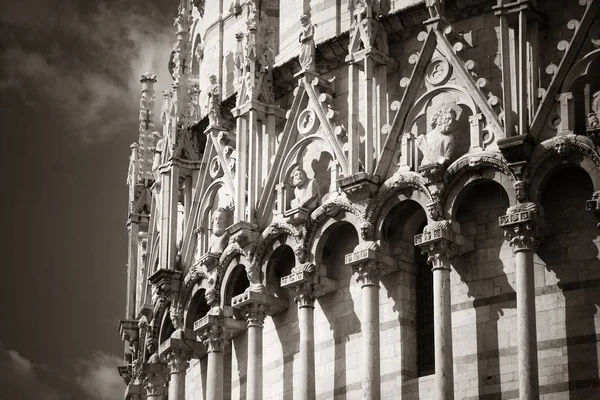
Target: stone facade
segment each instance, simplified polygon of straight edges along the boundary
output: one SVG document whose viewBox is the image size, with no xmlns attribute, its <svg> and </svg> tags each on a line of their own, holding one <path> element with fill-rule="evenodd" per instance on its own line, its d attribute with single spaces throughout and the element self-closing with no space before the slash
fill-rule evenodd
<svg viewBox="0 0 600 400">
<path fill-rule="evenodd" d="M 161 116 L 154 115 L 156 76 L 143 74 L 139 139 L 132 146 L 129 173 L 129 247 L 126 315 L 118 327 L 126 346 L 124 365 L 118 369 L 127 384 L 125 399 L 287 399 L 600 399 L 600 267 L 598 229 L 600 211 L 600 1 L 372 0 L 302 1 L 181 0 L 175 21 L 175 43 L 169 66 L 173 78 L 172 89 L 164 92 Z"/>
</svg>

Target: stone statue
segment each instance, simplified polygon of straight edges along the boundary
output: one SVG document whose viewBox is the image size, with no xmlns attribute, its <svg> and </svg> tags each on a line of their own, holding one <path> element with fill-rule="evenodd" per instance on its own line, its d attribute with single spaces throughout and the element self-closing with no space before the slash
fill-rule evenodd
<svg viewBox="0 0 600 400">
<path fill-rule="evenodd" d="M 423 158 L 420 164 L 421 166 L 438 164 L 441 168 L 447 166 L 453 153 L 454 143 L 453 131 L 457 117 L 456 112 L 452 107 L 444 106 L 435 112 L 432 118 L 432 123 L 433 129 L 425 135 L 418 136 L 416 142 L 418 149 L 423 153 Z"/>
<path fill-rule="evenodd" d="M 431 19 L 432 18 L 437 18 L 442 16 L 443 15 L 444 5 L 444 0 L 426 0 L 426 6 L 430 14 Z"/>
<path fill-rule="evenodd" d="M 317 207 L 321 196 L 320 195 L 318 184 L 315 179 L 309 180 L 305 171 L 300 167 L 296 167 L 292 173 L 292 186 L 294 186 L 294 198 L 291 202 L 291 209 L 300 208 L 311 210 Z"/>
<path fill-rule="evenodd" d="M 227 210 L 222 208 L 218 208 L 214 213 L 212 217 L 212 232 L 209 239 L 209 244 L 208 253 L 217 254 L 222 253 L 228 244 L 229 235 L 226 229 L 227 227 L 229 214 Z"/>
<path fill-rule="evenodd" d="M 220 85 L 218 84 L 216 75 L 212 74 L 209 78 L 210 84 L 207 95 L 207 112 L 210 126 L 221 126 L 220 118 L 221 96 Z"/>
<path fill-rule="evenodd" d="M 587 124 L 588 128 L 595 128 L 600 127 L 600 91 L 596 91 L 592 96 L 592 104 L 590 112 L 587 119 Z"/>
<path fill-rule="evenodd" d="M 162 136 L 159 132 L 155 131 L 151 135 L 154 140 L 156 140 L 156 145 L 151 149 L 154 155 L 153 158 L 152 170 L 155 182 L 160 182 L 160 174 L 158 169 L 162 162 L 162 155 L 165 149 L 165 144 L 166 138 Z"/>
<path fill-rule="evenodd" d="M 306 14 L 301 16 L 302 30 L 299 36 L 299 41 L 301 44 L 299 60 L 302 70 L 316 70 L 315 57 L 316 49 L 314 39 L 314 25 L 310 22 L 310 18 Z"/>
</svg>

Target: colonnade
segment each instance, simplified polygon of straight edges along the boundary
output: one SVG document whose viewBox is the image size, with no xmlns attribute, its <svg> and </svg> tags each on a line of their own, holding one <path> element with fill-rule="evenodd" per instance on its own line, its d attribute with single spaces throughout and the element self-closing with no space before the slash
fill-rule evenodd
<svg viewBox="0 0 600 400">
<path fill-rule="evenodd" d="M 223 400 L 223 351 L 235 335 L 248 330 L 247 388 L 246 399 L 261 400 L 263 396 L 263 325 L 266 317 L 282 311 L 287 306 L 282 299 L 262 293 L 247 291 L 232 300 L 232 306 L 240 310 L 245 318 L 245 322 L 220 315 L 208 315 L 196 322 L 194 328 L 198 341 L 203 343 L 208 359 L 206 398 L 212 400 Z M 505 231 L 515 254 L 516 276 L 519 390 L 519 399 L 539 399 L 537 361 L 535 299 L 533 276 L 533 258 L 538 230 L 537 208 L 531 202 L 507 209 L 507 214 L 499 218 L 499 224 Z M 448 221 L 433 221 L 423 229 L 423 233 L 415 236 L 415 246 L 419 246 L 427 255 L 433 272 L 434 308 L 434 345 L 435 357 L 434 398 L 441 400 L 454 400 L 454 388 L 450 274 L 455 256 L 471 250 L 470 244 L 459 233 L 458 224 Z M 362 398 L 370 400 L 380 399 L 379 281 L 382 276 L 396 270 L 397 262 L 382 253 L 374 242 L 366 242 L 358 246 L 353 253 L 346 255 L 344 263 L 351 268 L 361 286 L 363 315 L 361 326 L 363 346 L 363 361 Z M 314 304 L 317 298 L 337 289 L 336 282 L 315 272 L 292 270 L 292 274 L 281 279 L 281 286 L 293 290 L 297 306 L 300 336 L 299 351 L 299 372 L 294 383 L 294 400 L 312 400 L 316 398 L 315 379 Z M 168 400 L 185 400 L 185 375 L 193 352 L 172 349 L 164 354 L 162 371 L 148 369 L 144 375 L 145 397 L 140 393 L 130 395 L 129 399 L 163 400 L 168 386 Z M 165 385 L 168 375 L 169 383 Z"/>
</svg>

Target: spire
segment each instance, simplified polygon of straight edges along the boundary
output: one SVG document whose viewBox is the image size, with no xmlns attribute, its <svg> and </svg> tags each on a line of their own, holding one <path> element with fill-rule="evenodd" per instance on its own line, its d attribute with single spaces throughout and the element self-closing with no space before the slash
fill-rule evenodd
<svg viewBox="0 0 600 400">
<path fill-rule="evenodd" d="M 139 141 L 137 150 L 138 172 L 136 183 L 140 183 L 146 180 L 152 179 L 152 160 L 153 154 L 151 149 L 154 145 L 151 133 L 154 131 L 154 108 L 155 106 L 154 85 L 157 81 L 155 75 L 148 72 L 141 76 L 140 81 L 142 85 L 140 104 L 140 114 Z"/>
</svg>

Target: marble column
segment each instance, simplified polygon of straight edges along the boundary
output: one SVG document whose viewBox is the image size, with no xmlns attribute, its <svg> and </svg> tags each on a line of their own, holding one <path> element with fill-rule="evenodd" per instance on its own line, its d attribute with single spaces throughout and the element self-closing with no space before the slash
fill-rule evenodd
<svg viewBox="0 0 600 400">
<path fill-rule="evenodd" d="M 352 270 L 357 276 L 357 281 L 361 283 L 362 301 L 362 309 L 363 317 L 361 322 L 361 326 L 363 349 L 363 383 L 362 398 L 368 400 L 380 400 L 380 345 L 379 322 L 379 283 L 382 273 L 382 269 L 378 263 L 373 261 L 351 266 Z"/>
<path fill-rule="evenodd" d="M 178 350 L 172 350 L 167 353 L 165 357 L 169 370 L 170 378 L 168 388 L 168 400 L 185 400 L 185 386 L 186 372 L 189 366 L 189 359 L 191 358 L 191 354 Z"/>
<path fill-rule="evenodd" d="M 247 372 L 247 391 L 246 400 L 262 400 L 263 396 L 263 367 L 262 363 L 263 357 L 263 326 L 266 314 L 264 305 L 255 303 L 245 307 L 244 312 L 248 326 L 247 330 L 248 334 L 248 349 Z"/>
<path fill-rule="evenodd" d="M 265 293 L 248 289 L 244 293 L 234 297 L 231 302 L 233 308 L 239 309 L 245 317 L 247 325 L 248 350 L 247 369 L 247 386 L 246 400 L 262 400 L 263 396 L 263 330 L 263 324 L 267 315 L 274 315 L 282 311 L 287 308 L 287 301 Z M 258 290 L 263 288 L 257 285 Z"/>
<path fill-rule="evenodd" d="M 299 380 L 297 388 L 298 396 L 294 395 L 294 399 L 303 400 L 311 400 L 315 399 L 315 375 L 314 340 L 314 302 L 317 297 L 317 293 L 315 285 L 311 283 L 304 283 L 296 287 L 296 297 L 294 299 L 298 306 L 298 319 L 300 335 L 299 350 L 300 359 L 299 366 Z"/>
<path fill-rule="evenodd" d="M 440 400 L 454 400 L 453 357 L 453 350 L 451 312 L 451 299 L 450 276 L 451 267 L 455 257 L 459 254 L 460 247 L 464 247 L 464 239 L 454 232 L 450 221 L 434 221 L 425 227 L 423 233 L 415 236 L 415 245 L 421 246 L 422 251 L 428 255 L 428 263 L 432 265 L 433 277 L 433 285 L 434 307 L 433 313 L 434 325 L 434 361 L 435 367 L 434 390 L 434 398 Z"/>
<path fill-rule="evenodd" d="M 222 400 L 224 395 L 223 391 L 224 373 L 224 350 L 234 336 L 242 332 L 245 328 L 246 324 L 242 321 L 220 315 L 209 314 L 194 323 L 194 330 L 196 333 L 198 341 L 202 342 L 208 353 L 207 370 L 207 381 L 206 400 Z"/>
<path fill-rule="evenodd" d="M 533 203 L 524 203 L 508 209 L 506 215 L 500 217 L 500 225 L 504 230 L 515 255 L 517 314 L 518 358 L 519 386 L 519 399 L 524 400 L 539 399 L 539 389 L 535 299 L 534 270 L 533 257 L 537 240 L 537 206 Z"/>
<path fill-rule="evenodd" d="M 316 267 L 313 263 L 308 263 L 303 266 L 295 267 L 290 275 L 281 278 L 281 287 L 292 289 L 295 295 L 294 299 L 298 306 L 298 317 L 300 334 L 299 351 L 299 381 L 294 383 L 294 400 L 315 400 L 315 365 L 314 342 L 314 303 L 317 298 L 337 290 L 337 282 L 330 279 L 316 272 Z"/>
<path fill-rule="evenodd" d="M 361 284 L 362 309 L 363 315 L 361 322 L 361 326 L 363 349 L 362 353 L 363 360 L 362 399 L 375 400 L 380 399 L 380 362 L 379 291 L 380 277 L 397 269 L 397 261 L 382 253 L 378 245 L 372 241 L 364 241 L 355 248 L 353 252 L 345 255 L 345 264 L 351 267 L 356 277 L 357 282 Z"/>
<path fill-rule="evenodd" d="M 224 367 L 224 351 L 231 336 L 221 328 L 223 327 L 213 326 L 210 330 L 206 332 L 203 342 L 208 351 L 207 374 L 207 385 L 206 396 L 207 400 L 223 400 Z"/>
</svg>

